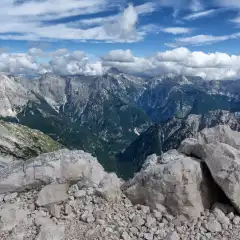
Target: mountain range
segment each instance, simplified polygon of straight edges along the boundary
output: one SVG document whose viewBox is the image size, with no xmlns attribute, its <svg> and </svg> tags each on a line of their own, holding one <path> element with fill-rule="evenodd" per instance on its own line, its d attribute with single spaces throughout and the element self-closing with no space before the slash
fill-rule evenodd
<svg viewBox="0 0 240 240">
<path fill-rule="evenodd" d="M 112 68 L 102 76 L 85 76 L 81 75 L 67 76 L 57 76 L 49 73 L 32 78 L 22 76 L 0 75 L 0 117 L 5 121 L 15 122 L 41 131 L 69 149 L 81 149 L 91 153 L 98 158 L 107 171 L 121 171 L 122 167 L 118 167 L 121 162 L 138 162 L 137 167 L 152 150 L 137 156 L 142 147 L 130 154 L 132 148 L 139 139 L 149 134 L 153 139 L 159 130 L 159 126 L 163 127 L 169 136 L 177 126 L 182 126 L 183 122 L 195 115 L 201 115 L 206 122 L 208 111 L 225 110 L 233 113 L 240 112 L 240 81 L 207 81 L 197 77 L 192 77 L 172 75 L 168 75 L 147 79 L 128 75 Z M 213 125 L 204 124 L 208 127 Z"/>
</svg>

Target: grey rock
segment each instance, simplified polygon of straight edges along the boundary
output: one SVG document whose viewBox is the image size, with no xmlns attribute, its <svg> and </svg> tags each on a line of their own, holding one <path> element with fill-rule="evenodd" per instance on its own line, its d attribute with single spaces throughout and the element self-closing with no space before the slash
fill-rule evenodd
<svg viewBox="0 0 240 240">
<path fill-rule="evenodd" d="M 214 190 L 208 178 L 202 170 L 201 163 L 196 159 L 192 157 L 188 157 L 175 151 L 171 151 L 165 154 L 165 158 L 169 158 L 168 159 L 166 164 L 160 164 L 153 165 L 145 169 L 141 170 L 141 172 L 135 175 L 135 177 L 123 185 L 122 189 L 129 199 L 134 203 L 144 203 L 154 209 L 158 209 L 158 205 L 161 206 L 163 205 L 167 207 L 172 214 L 176 216 L 181 215 L 185 215 L 190 218 L 198 218 L 205 208 L 209 208 L 214 201 Z"/>
<path fill-rule="evenodd" d="M 5 207 L 0 210 L 0 229 L 3 231 L 9 231 L 19 225 L 27 226 L 28 224 L 27 216 L 29 212 L 23 209 L 20 209 L 18 204 L 14 203 L 16 204 L 7 204 L 3 206 Z"/>
<path fill-rule="evenodd" d="M 142 226 L 142 224 L 143 226 L 145 222 L 140 216 L 136 215 L 133 219 L 132 222 L 133 226 L 138 227 Z"/>
<path fill-rule="evenodd" d="M 18 193 L 17 192 L 13 192 L 15 193 L 8 194 L 4 196 L 4 200 L 5 202 L 10 201 L 14 199 L 18 196 Z"/>
<path fill-rule="evenodd" d="M 38 235 L 36 238 L 36 240 L 63 240 L 65 239 L 65 235 L 64 233 L 65 229 L 64 225 L 59 225 L 51 224 L 49 225 L 42 225 L 42 226 Z"/>
<path fill-rule="evenodd" d="M 93 186 L 97 186 L 106 174 L 103 168 L 96 159 L 89 154 L 82 151 L 72 151 L 64 149 L 56 152 L 49 153 L 43 154 L 35 158 L 29 160 L 25 162 L 19 162 L 12 165 L 7 166 L 0 170 L 0 193 L 10 192 L 17 191 L 21 191 L 27 188 L 33 188 L 41 184 L 59 183 L 63 183 L 71 181 L 81 181 L 82 184 L 87 184 Z"/>
<path fill-rule="evenodd" d="M 214 180 L 224 192 L 225 194 L 230 200 L 235 207 L 240 213 L 240 201 L 239 197 L 240 193 L 240 177 L 239 179 L 240 173 L 240 151 L 224 143 L 212 143 L 203 145 L 204 153 L 205 155 L 204 160 L 208 167 Z"/>
<path fill-rule="evenodd" d="M 98 194 L 104 198 L 109 201 L 115 201 L 119 199 L 121 194 L 120 185 L 120 180 L 115 173 L 111 173 L 111 174 L 106 175 L 101 181 L 97 190 Z"/>
<path fill-rule="evenodd" d="M 180 240 L 180 238 L 177 232 L 175 231 L 168 233 L 166 237 L 166 240 Z"/>
<path fill-rule="evenodd" d="M 239 150 L 240 150 L 240 133 L 236 131 L 234 131 L 227 125 L 218 125 L 218 126 L 211 128 L 206 128 L 199 132 L 197 136 L 197 139 L 200 144 L 207 144 L 220 142 L 218 143 L 224 143 L 230 145 L 230 146 Z"/>
<path fill-rule="evenodd" d="M 56 204 L 51 204 L 49 208 L 49 211 L 51 215 L 57 218 L 60 218 L 61 208 L 61 206 Z"/>
<path fill-rule="evenodd" d="M 40 192 L 39 192 L 37 201 L 36 202 L 37 205 L 40 206 L 45 206 L 50 204 L 62 202 L 67 200 L 68 198 L 67 192 L 69 187 L 68 184 L 53 184 L 45 186 Z"/>
<path fill-rule="evenodd" d="M 144 233 L 143 236 L 144 234 L 144 239 L 149 240 L 153 240 L 153 234 L 151 233 Z"/>
<path fill-rule="evenodd" d="M 86 191 L 84 190 L 79 190 L 75 192 L 74 197 L 79 198 L 85 197 L 86 195 Z"/>
<path fill-rule="evenodd" d="M 239 216 L 235 216 L 232 221 L 234 225 L 239 225 L 240 223 L 240 217 Z"/>
<path fill-rule="evenodd" d="M 206 229 L 212 233 L 221 232 L 222 230 L 221 224 L 215 219 L 213 220 L 211 220 L 206 223 Z"/>
<path fill-rule="evenodd" d="M 131 238 L 127 232 L 123 232 L 122 237 L 124 240 L 131 240 Z"/>
</svg>

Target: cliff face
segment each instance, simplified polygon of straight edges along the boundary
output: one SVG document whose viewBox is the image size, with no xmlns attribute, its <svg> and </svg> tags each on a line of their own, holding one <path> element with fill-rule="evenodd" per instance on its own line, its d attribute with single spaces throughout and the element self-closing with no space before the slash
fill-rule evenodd
<svg viewBox="0 0 240 240">
<path fill-rule="evenodd" d="M 154 153 L 160 155 L 168 150 L 178 148 L 180 144 L 185 138 L 194 137 L 196 136 L 198 132 L 205 128 L 213 127 L 220 124 L 228 125 L 232 129 L 236 131 L 240 131 L 240 114 L 236 112 L 237 113 L 231 113 L 227 111 L 218 110 L 216 111 L 212 111 L 206 114 L 200 115 L 191 114 L 184 118 L 183 119 L 175 118 L 159 124 L 154 124 L 147 130 L 140 135 L 136 140 L 132 142 L 127 149 L 118 155 L 118 161 L 119 171 L 123 174 L 122 177 L 127 178 L 133 176 L 134 172 L 138 172 L 141 168 L 144 162 L 148 156 Z"/>
</svg>

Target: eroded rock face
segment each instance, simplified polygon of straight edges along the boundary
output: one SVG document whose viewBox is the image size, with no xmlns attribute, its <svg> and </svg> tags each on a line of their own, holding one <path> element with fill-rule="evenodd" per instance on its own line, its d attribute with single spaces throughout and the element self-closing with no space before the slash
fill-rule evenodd
<svg viewBox="0 0 240 240">
<path fill-rule="evenodd" d="M 234 131 L 227 125 L 218 125 L 218 126 L 211 128 L 206 128 L 202 130 L 202 131 L 198 133 L 197 138 L 198 142 L 201 144 L 217 143 L 218 142 L 227 144 L 239 150 L 240 150 L 240 132 Z"/>
<path fill-rule="evenodd" d="M 146 204 L 152 208 L 158 209 L 158 205 L 165 205 L 171 213 L 175 215 L 184 215 L 191 218 L 197 218 L 205 208 L 209 208 L 214 200 L 213 193 L 215 189 L 211 189 L 211 184 L 208 180 L 208 177 L 204 175 L 201 164 L 197 158 L 189 157 L 179 153 L 176 151 L 170 151 L 164 154 L 162 158 L 154 165 L 150 165 L 148 168 L 144 169 L 123 186 L 124 192 L 128 197 L 131 200 L 136 203 Z"/>
<path fill-rule="evenodd" d="M 217 142 L 218 143 L 213 143 L 204 145 L 203 148 L 205 156 L 204 160 L 208 167 L 215 181 L 218 185 L 224 192 L 229 199 L 237 209 L 240 213 L 240 197 L 239 199 L 240 193 L 240 151 L 226 144 Z"/>
<path fill-rule="evenodd" d="M 16 191 L 20 191 L 26 188 L 33 187 L 41 184 L 60 183 L 64 183 L 72 181 L 81 181 L 83 185 L 92 186 L 97 186 L 106 174 L 103 168 L 96 159 L 90 154 L 86 153 L 82 151 L 72 151 L 64 149 L 55 152 L 43 154 L 35 158 L 29 160 L 25 162 L 21 162 L 10 165 L 5 168 L 0 170 L 0 193 Z"/>
<path fill-rule="evenodd" d="M 240 198 L 239 200 L 240 192 L 240 133 L 231 130 L 229 126 L 224 125 L 220 125 L 213 128 L 207 129 L 202 130 L 198 135 L 196 140 L 188 139 L 184 140 L 181 144 L 179 151 L 188 155 L 194 155 L 200 158 L 207 166 L 213 178 L 216 183 L 223 191 L 228 198 L 240 213 Z"/>
</svg>

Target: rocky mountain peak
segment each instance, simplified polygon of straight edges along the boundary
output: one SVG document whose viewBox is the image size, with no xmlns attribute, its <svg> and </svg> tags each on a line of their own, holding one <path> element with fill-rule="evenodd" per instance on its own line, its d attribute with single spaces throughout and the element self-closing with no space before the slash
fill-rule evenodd
<svg viewBox="0 0 240 240">
<path fill-rule="evenodd" d="M 112 67 L 108 70 L 107 70 L 106 74 L 117 75 L 123 73 L 120 71 L 115 67 Z"/>
</svg>

